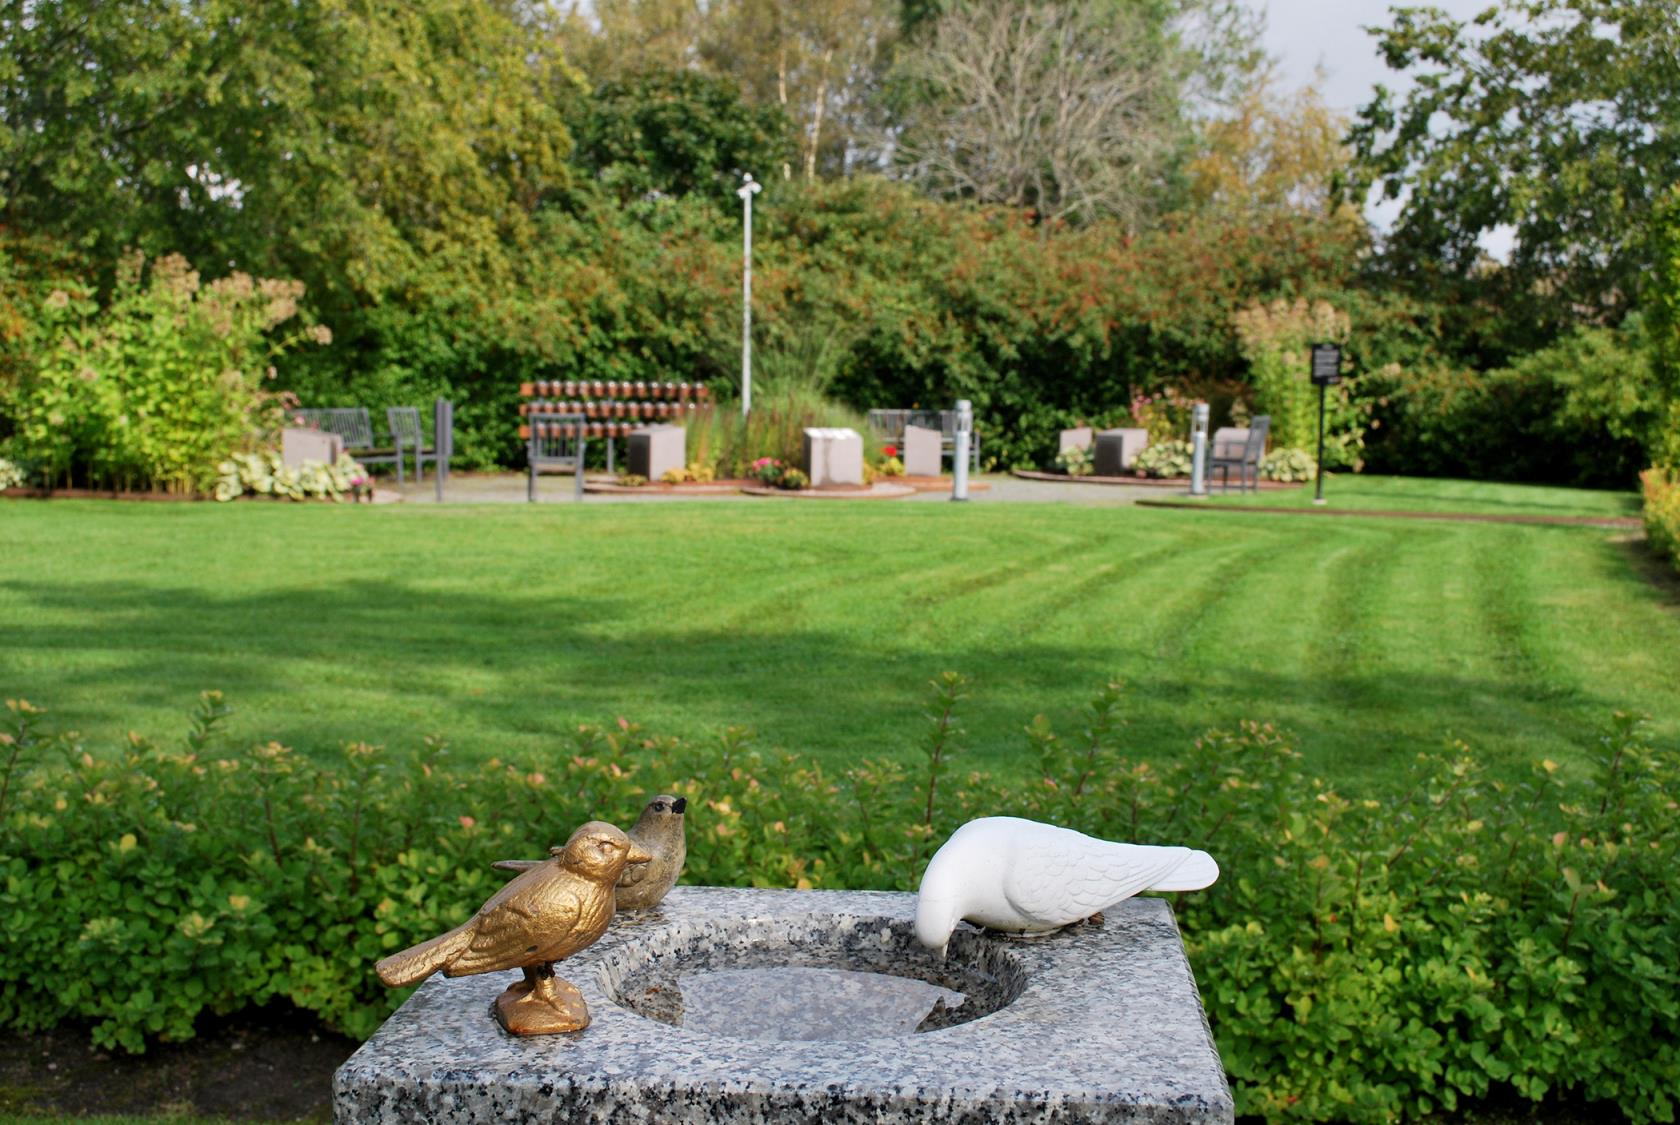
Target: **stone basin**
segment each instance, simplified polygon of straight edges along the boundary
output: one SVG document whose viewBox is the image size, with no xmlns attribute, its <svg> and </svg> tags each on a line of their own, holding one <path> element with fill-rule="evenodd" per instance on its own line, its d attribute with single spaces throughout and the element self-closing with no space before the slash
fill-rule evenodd
<svg viewBox="0 0 1680 1125">
<path fill-rule="evenodd" d="M 944 959 L 918 945 L 908 922 L 887 916 L 811 913 L 785 918 L 750 917 L 728 921 L 675 922 L 651 929 L 641 940 L 627 942 L 601 960 L 605 992 L 618 1004 L 648 1018 L 710 1037 L 780 1041 L 845 1041 L 893 1037 L 938 1030 L 990 1015 L 1017 999 L 1026 985 L 1025 965 L 1002 944 L 968 931 L 956 933 Z"/>
<path fill-rule="evenodd" d="M 911 931 L 914 895 L 876 892 L 815 892 L 677 887 L 656 911 L 619 917 L 601 942 L 557 967 L 586 997 L 593 1023 L 578 1034 L 519 1039 L 503 1032 L 488 1013 L 493 999 L 518 973 L 428 980 L 338 1072 L 334 1084 L 335 1119 L 342 1122 L 434 1121 L 792 1122 L 975 1121 L 1227 1123 L 1233 1120 L 1231 1099 L 1170 910 L 1163 899 L 1132 899 L 1107 912 L 1107 922 L 1025 942 L 959 929 L 943 962 L 915 944 Z"/>
</svg>

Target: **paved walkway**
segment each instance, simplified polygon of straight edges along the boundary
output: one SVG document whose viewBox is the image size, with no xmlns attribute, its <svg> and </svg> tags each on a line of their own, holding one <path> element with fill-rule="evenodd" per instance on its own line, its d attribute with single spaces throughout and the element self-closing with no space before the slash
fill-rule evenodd
<svg viewBox="0 0 1680 1125">
<path fill-rule="evenodd" d="M 990 485 L 986 490 L 971 492 L 971 503 L 1034 501 L 1095 505 L 1129 505 L 1145 497 L 1162 498 L 1176 494 L 1158 488 L 1122 485 L 1100 486 L 1020 479 L 1006 474 L 983 474 L 972 478 Z M 446 489 L 446 503 L 526 503 L 527 477 L 522 473 L 453 473 Z M 604 504 L 690 502 L 761 502 L 758 498 L 742 495 L 675 495 L 651 492 L 635 494 L 586 494 L 582 503 L 594 505 Z M 573 503 L 572 478 L 564 474 L 542 476 L 537 491 L 539 503 Z M 424 483 L 410 482 L 400 487 L 382 481 L 380 492 L 399 493 L 406 503 L 435 503 L 435 486 L 430 475 Z M 859 501 L 871 503 L 917 503 L 950 502 L 949 492 L 927 492 L 900 499 Z"/>
</svg>

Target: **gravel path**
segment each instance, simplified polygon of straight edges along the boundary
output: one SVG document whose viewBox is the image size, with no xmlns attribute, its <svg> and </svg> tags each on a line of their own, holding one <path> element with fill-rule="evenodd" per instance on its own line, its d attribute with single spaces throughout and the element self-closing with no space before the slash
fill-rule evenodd
<svg viewBox="0 0 1680 1125">
<path fill-rule="evenodd" d="M 984 474 L 973 478 L 990 486 L 984 490 L 971 492 L 971 502 L 1058 502 L 1087 505 L 1128 505 L 1147 497 L 1163 498 L 1164 489 L 1128 485 L 1096 486 L 1021 479 L 1005 474 Z M 446 503 L 526 503 L 527 486 L 523 473 L 454 473 L 446 487 Z M 745 495 L 701 496 L 652 493 L 643 494 L 585 494 L 584 504 L 662 503 L 676 501 L 701 501 L 757 502 Z M 571 477 L 557 474 L 538 480 L 538 503 L 574 503 Z M 435 487 L 430 477 L 423 483 L 410 482 L 400 488 L 383 481 L 379 491 L 399 494 L 408 503 L 435 503 Z M 890 502 L 913 503 L 951 502 L 947 492 L 927 492 Z"/>
</svg>

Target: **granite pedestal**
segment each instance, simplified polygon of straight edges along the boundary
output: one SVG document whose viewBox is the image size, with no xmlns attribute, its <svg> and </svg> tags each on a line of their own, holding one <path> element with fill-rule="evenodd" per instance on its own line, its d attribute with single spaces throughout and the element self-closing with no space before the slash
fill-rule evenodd
<svg viewBox="0 0 1680 1125">
<path fill-rule="evenodd" d="M 877 892 L 813 892 L 677 887 L 655 912 L 619 916 L 601 942 L 558 967 L 585 995 L 594 1022 L 580 1033 L 519 1039 L 504 1033 L 489 1014 L 490 1003 L 517 973 L 428 980 L 337 1073 L 333 1083 L 336 1122 L 825 1122 L 1137 1122 L 1218 1125 L 1233 1121 L 1232 1102 L 1170 910 L 1163 899 L 1132 899 L 1107 911 L 1107 922 L 1025 942 L 958 930 L 945 963 L 913 943 L 914 895 Z M 780 964 L 781 994 L 740 992 L 728 974 Z M 901 1012 L 874 999 L 882 971 L 916 978 L 893 1003 L 920 1005 Z M 764 1017 L 753 1024 L 691 1010 L 721 995 Z M 809 1004 L 787 1003 L 806 989 Z"/>
<path fill-rule="evenodd" d="M 344 451 L 344 439 L 339 435 L 308 428 L 288 427 L 282 430 L 282 463 L 288 467 L 297 468 L 310 461 L 335 466 Z"/>
<path fill-rule="evenodd" d="M 942 433 L 937 430 L 906 424 L 903 437 L 902 461 L 906 475 L 914 477 L 940 477 L 942 470 Z"/>
<path fill-rule="evenodd" d="M 684 427 L 675 425 L 655 425 L 642 427 L 631 432 L 627 439 L 629 472 L 643 477 L 649 481 L 659 482 L 668 471 L 684 469 L 686 452 L 686 433 Z"/>
<path fill-rule="evenodd" d="M 1094 440 L 1094 430 L 1090 427 L 1076 427 L 1060 431 L 1058 441 L 1058 454 L 1067 452 L 1070 448 L 1090 448 Z"/>
<path fill-rule="evenodd" d="M 835 485 L 860 487 L 863 483 L 863 447 L 861 435 L 851 428 L 810 427 L 805 429 L 803 445 L 805 470 L 813 489 Z"/>
<path fill-rule="evenodd" d="M 1113 428 L 1097 433 L 1094 440 L 1093 457 L 1093 472 L 1099 476 L 1118 476 L 1130 470 L 1137 456 L 1148 443 L 1148 430 L 1141 428 Z"/>
</svg>

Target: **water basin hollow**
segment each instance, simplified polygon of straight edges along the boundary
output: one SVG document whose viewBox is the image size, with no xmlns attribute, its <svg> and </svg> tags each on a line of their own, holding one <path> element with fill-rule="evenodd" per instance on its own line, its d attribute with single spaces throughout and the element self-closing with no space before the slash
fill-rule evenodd
<svg viewBox="0 0 1680 1125">
<path fill-rule="evenodd" d="M 887 918 L 813 915 L 803 919 L 744 919 L 699 931 L 680 926 L 649 932 L 645 940 L 631 942 L 604 968 L 606 991 L 616 1003 L 645 1017 L 708 1036 L 778 1041 L 856 1040 L 913 1035 L 979 1019 L 1009 1005 L 1025 988 L 1026 974 L 1019 960 L 997 944 L 964 932 L 955 934 L 944 959 L 918 945 L 908 923 Z"/>
</svg>

